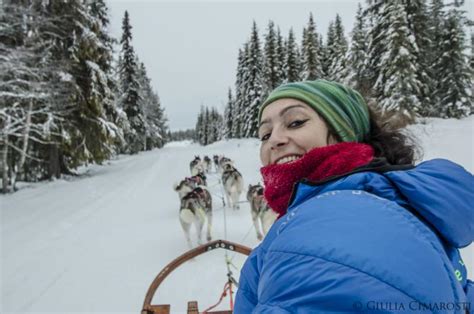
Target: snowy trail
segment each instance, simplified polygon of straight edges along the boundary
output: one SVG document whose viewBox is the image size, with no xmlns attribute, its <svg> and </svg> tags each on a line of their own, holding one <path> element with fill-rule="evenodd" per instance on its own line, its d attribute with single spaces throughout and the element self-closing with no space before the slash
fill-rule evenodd
<svg viewBox="0 0 474 314">
<path fill-rule="evenodd" d="M 245 187 L 259 181 L 258 140 L 232 140 L 203 147 L 191 144 L 171 143 L 163 149 L 132 156 L 122 156 L 103 166 L 90 166 L 81 178 L 36 184 L 24 188 L 16 193 L 0 197 L 1 206 L 1 313 L 136 313 L 140 310 L 147 288 L 157 273 L 169 262 L 188 249 L 178 219 L 178 196 L 172 189 L 173 183 L 189 175 L 189 163 L 195 155 L 223 154 L 233 159 L 244 177 Z M 218 300 L 226 279 L 224 251 L 217 250 L 196 258 L 174 271 L 159 289 L 154 303 L 171 303 L 173 313 L 184 313 L 187 300 L 198 300 L 202 310 Z M 414 127 L 415 132 L 424 145 L 426 159 L 441 157 L 458 162 L 472 172 L 474 168 L 473 131 L 474 116 L 463 120 L 435 120 L 431 123 Z M 244 203 L 238 211 L 227 210 L 228 239 L 252 247 L 258 244 L 252 225 L 248 204 Z M 213 193 L 214 217 L 213 239 L 224 238 L 223 212 L 217 175 L 211 174 L 208 181 Z M 469 277 L 474 278 L 474 246 L 462 250 L 463 257 L 470 270 Z M 235 267 L 240 268 L 245 256 L 232 254 Z M 227 301 L 219 309 L 228 309 Z M 238 279 L 238 270 L 233 273 Z M 245 200 L 245 195 L 241 195 L 241 201 Z"/>
<path fill-rule="evenodd" d="M 2 240 L 3 262 L 2 294 L 4 299 L 3 310 L 7 312 L 48 312 L 69 310 L 73 312 L 137 312 L 140 308 L 148 285 L 162 267 L 187 249 L 182 231 L 177 219 L 178 203 L 177 195 L 172 189 L 172 184 L 189 173 L 188 165 L 194 154 L 202 154 L 211 150 L 196 146 L 183 148 L 171 147 L 113 161 L 106 167 L 92 166 L 88 177 L 66 182 L 62 180 L 25 189 L 2 199 Z M 177 302 L 172 308 L 184 310 L 187 301 L 197 297 L 195 292 L 203 280 L 219 282 L 213 294 L 208 292 L 199 299 L 202 307 L 216 302 L 225 280 L 225 267 L 207 270 L 206 261 L 224 266 L 223 252 L 216 252 L 195 260 L 195 268 L 202 267 L 202 278 L 195 276 L 195 284 L 187 284 L 195 270 L 184 267 L 182 273 L 164 289 L 172 292 L 163 295 L 163 302 Z M 229 240 L 241 241 L 248 232 L 246 244 L 252 246 L 257 244 L 251 225 L 251 219 L 247 204 L 242 204 L 241 210 L 228 213 L 229 221 L 235 226 L 228 229 Z M 221 201 L 214 196 L 214 238 L 223 238 L 222 214 Z M 189 296 L 180 297 L 174 292 L 178 289 L 186 290 Z M 210 185 L 217 183 L 217 175 L 211 174 L 209 180 Z M 216 196 L 220 194 L 219 185 L 210 188 Z M 234 261 L 239 267 L 245 258 L 237 257 Z M 253 142 L 248 148 L 256 150 Z M 223 153 L 217 150 L 213 153 Z"/>
</svg>

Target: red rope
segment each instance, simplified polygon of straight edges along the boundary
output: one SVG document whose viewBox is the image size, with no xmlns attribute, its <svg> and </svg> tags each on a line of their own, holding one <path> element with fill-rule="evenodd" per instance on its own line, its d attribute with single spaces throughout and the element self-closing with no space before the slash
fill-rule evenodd
<svg viewBox="0 0 474 314">
<path fill-rule="evenodd" d="M 210 307 L 203 311 L 202 314 L 206 314 L 206 313 L 219 305 L 227 294 L 227 290 L 229 290 L 230 294 L 230 302 L 231 310 L 233 310 L 232 288 L 232 284 L 229 280 L 224 286 L 223 292 L 222 293 L 218 302 Z"/>
</svg>

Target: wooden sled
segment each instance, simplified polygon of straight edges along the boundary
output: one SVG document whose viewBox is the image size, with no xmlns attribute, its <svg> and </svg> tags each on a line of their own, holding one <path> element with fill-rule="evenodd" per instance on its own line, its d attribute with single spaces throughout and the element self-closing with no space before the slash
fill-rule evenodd
<svg viewBox="0 0 474 314">
<path fill-rule="evenodd" d="M 175 259 L 162 269 L 160 273 L 155 278 L 151 284 L 146 294 L 142 309 L 141 314 L 170 314 L 170 304 L 154 305 L 150 304 L 158 288 L 167 276 L 178 267 L 185 262 L 197 256 L 218 248 L 237 252 L 246 255 L 250 255 L 251 249 L 245 246 L 228 241 L 222 240 L 216 240 L 203 245 L 202 245 L 183 254 Z M 197 301 L 188 301 L 187 314 L 200 314 Z M 232 310 L 226 311 L 207 311 L 204 313 L 221 314 L 232 314 Z"/>
</svg>

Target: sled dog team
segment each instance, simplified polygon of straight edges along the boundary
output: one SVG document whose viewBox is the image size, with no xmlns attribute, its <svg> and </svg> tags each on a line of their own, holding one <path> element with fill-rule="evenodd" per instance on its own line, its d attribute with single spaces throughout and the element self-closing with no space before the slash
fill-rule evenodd
<svg viewBox="0 0 474 314">
<path fill-rule="evenodd" d="M 223 187 L 227 205 L 235 210 L 239 209 L 239 198 L 243 191 L 243 178 L 241 173 L 236 169 L 232 160 L 223 156 L 214 155 L 212 160 L 206 155 L 202 160 L 198 155 L 189 163 L 191 177 L 187 177 L 174 185 L 174 189 L 178 194 L 180 200 L 179 219 L 185 235 L 186 240 L 190 248 L 193 247 L 190 233 L 191 225 L 195 225 L 197 236 L 197 243 L 202 245 L 202 231 L 207 220 L 206 241 L 212 240 L 211 232 L 212 228 L 212 197 L 207 187 L 207 179 L 206 174 L 211 173 L 214 164 L 215 173 L 220 174 L 221 182 Z M 276 215 L 269 207 L 263 196 L 263 187 L 259 184 L 248 186 L 247 199 L 250 204 L 252 220 L 255 228 L 257 238 L 261 240 L 276 219 Z"/>
</svg>

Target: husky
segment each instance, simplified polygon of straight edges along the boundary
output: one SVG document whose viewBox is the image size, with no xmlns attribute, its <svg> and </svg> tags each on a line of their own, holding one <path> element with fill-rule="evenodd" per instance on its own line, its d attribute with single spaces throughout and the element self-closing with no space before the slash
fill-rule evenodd
<svg viewBox="0 0 474 314">
<path fill-rule="evenodd" d="M 271 226 L 277 218 L 277 214 L 269 207 L 263 195 L 263 188 L 259 183 L 256 185 L 249 185 L 247 195 L 247 199 L 250 203 L 252 219 L 256 232 L 257 238 L 261 241 L 264 235 L 266 235 Z M 260 224 L 262 228 L 260 230 Z"/>
<path fill-rule="evenodd" d="M 210 173 L 212 165 L 212 162 L 210 158 L 206 155 L 205 157 L 204 155 L 203 162 L 203 166 L 206 173 Z"/>
<path fill-rule="evenodd" d="M 213 160 L 215 168 L 215 171 L 218 172 L 219 168 L 219 158 L 221 158 L 217 155 L 213 155 Z"/>
<path fill-rule="evenodd" d="M 225 192 L 228 203 L 233 209 L 239 209 L 238 201 L 241 194 L 243 190 L 243 178 L 240 172 L 230 163 L 225 163 L 223 166 L 222 178 L 222 182 Z"/>
<path fill-rule="evenodd" d="M 232 166 L 234 165 L 233 161 L 229 158 L 222 156 L 221 156 L 218 161 L 218 169 L 221 174 L 224 172 L 224 166 L 228 164 L 230 164 Z"/>
<path fill-rule="evenodd" d="M 201 160 L 199 156 L 195 156 L 194 161 L 193 159 L 190 163 L 190 167 L 191 175 L 194 176 L 202 172 L 204 172 L 204 169 Z"/>
<path fill-rule="evenodd" d="M 203 172 L 199 172 L 198 174 L 188 178 L 190 180 L 196 183 L 197 186 L 207 186 L 207 178 Z"/>
<path fill-rule="evenodd" d="M 173 188 L 178 194 L 180 200 L 187 194 L 193 190 L 198 187 L 204 188 L 207 187 L 206 177 L 204 174 L 200 173 L 196 175 L 191 177 L 187 177 L 179 182 L 174 184 Z"/>
<path fill-rule="evenodd" d="M 201 186 L 196 187 L 196 183 L 189 178 L 186 178 L 173 188 L 177 191 L 180 198 L 180 203 L 179 220 L 185 234 L 185 237 L 189 247 L 192 248 L 192 243 L 190 235 L 190 229 L 192 224 L 195 225 L 197 236 L 197 242 L 200 246 L 202 242 L 202 230 L 207 219 L 207 234 L 206 238 L 208 242 L 212 239 L 211 235 L 212 223 L 212 198 L 210 193 L 205 187 Z"/>
</svg>

